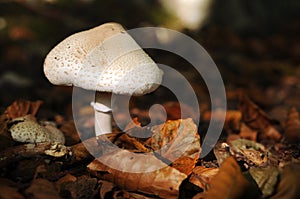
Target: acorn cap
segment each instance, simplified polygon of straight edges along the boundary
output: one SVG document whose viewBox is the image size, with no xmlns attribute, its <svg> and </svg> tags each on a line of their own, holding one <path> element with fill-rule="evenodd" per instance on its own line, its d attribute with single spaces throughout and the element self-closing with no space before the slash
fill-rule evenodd
<svg viewBox="0 0 300 199">
<path fill-rule="evenodd" d="M 137 95 L 142 95 L 153 91 L 161 84 L 163 72 L 158 67 L 155 63 L 142 49 L 124 29 L 122 26 L 116 23 L 107 23 L 97 27 L 71 35 L 65 39 L 52 49 L 47 56 L 44 63 L 44 73 L 50 82 L 56 85 L 71 85 L 83 88 L 87 90 L 92 90 L 106 92 L 110 92 L 118 94 Z"/>
</svg>

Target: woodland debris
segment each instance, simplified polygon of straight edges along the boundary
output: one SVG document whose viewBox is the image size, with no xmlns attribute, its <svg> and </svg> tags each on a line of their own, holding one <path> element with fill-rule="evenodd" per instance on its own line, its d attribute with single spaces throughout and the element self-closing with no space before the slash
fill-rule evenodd
<svg viewBox="0 0 300 199">
<path fill-rule="evenodd" d="M 21 117 L 23 117 L 30 114 L 31 115 L 34 117 L 37 113 L 42 103 L 42 101 L 38 100 L 34 102 L 29 101 L 20 99 L 15 101 L 9 106 L 7 108 L 5 112 L 7 116 L 9 119 L 13 119 Z"/>
<path fill-rule="evenodd" d="M 61 198 L 56 188 L 53 183 L 45 179 L 44 179 L 38 178 L 40 179 L 34 179 L 29 188 L 28 187 L 25 191 L 26 196 L 29 197 L 33 199 L 59 199 Z"/>
<path fill-rule="evenodd" d="M 300 118 L 299 113 L 295 107 L 293 107 L 289 110 L 285 124 L 285 130 L 284 135 L 288 142 L 296 144 L 300 142 Z"/>
<path fill-rule="evenodd" d="M 197 166 L 193 169 L 192 174 L 189 179 L 189 183 L 190 182 L 196 185 L 204 190 L 207 190 L 208 186 L 211 182 L 211 179 L 219 172 L 219 168 L 207 168 L 203 166 Z"/>
<path fill-rule="evenodd" d="M 114 162 L 125 167 L 129 167 L 136 168 L 137 171 L 141 171 L 143 170 L 145 171 L 140 173 L 136 173 L 122 172 L 121 170 L 110 168 L 103 164 L 98 160 L 96 159 L 88 165 L 88 170 L 99 178 L 112 182 L 121 188 L 125 189 L 129 191 L 136 191 L 154 195 L 165 198 L 177 198 L 179 193 L 179 188 L 181 183 L 187 176 L 179 171 L 161 162 L 153 156 L 146 157 L 149 161 L 145 163 L 144 158 L 137 159 L 125 158 L 129 155 L 125 154 L 125 156 L 118 154 L 109 154 L 111 155 L 106 157 L 111 159 L 110 161 Z M 147 172 L 151 167 L 152 169 L 154 165 L 162 168 L 157 170 Z M 124 153 L 122 150 L 118 153 Z"/>
<path fill-rule="evenodd" d="M 258 198 L 258 195 L 250 184 L 243 175 L 239 166 L 233 157 L 228 157 L 221 165 L 218 173 L 212 179 L 207 192 L 201 193 L 197 197 L 197 194 L 194 198 L 214 199 L 218 198 L 227 199 L 236 199 L 245 198 L 243 199 L 250 198 L 248 199 Z"/>
<path fill-rule="evenodd" d="M 275 141 L 279 141 L 282 137 L 280 133 L 272 124 L 271 120 L 266 113 L 262 110 L 244 94 L 240 93 L 239 97 L 240 105 L 239 103 L 240 110 L 242 113 L 242 118 L 245 123 L 250 127 L 255 130 L 259 130 L 261 139 L 270 139 Z"/>
<path fill-rule="evenodd" d="M 274 193 L 278 179 L 279 175 L 279 171 L 277 168 L 273 167 L 268 167 L 266 168 L 250 168 L 249 171 L 252 177 L 255 181 L 262 192 L 264 198 L 267 197 L 271 196 Z"/>
<path fill-rule="evenodd" d="M 299 162 L 297 163 L 291 163 L 287 165 L 283 168 L 283 170 L 280 175 L 280 181 L 276 191 L 275 195 L 270 198 L 271 199 L 298 199 L 300 198 L 300 194 L 299 189 L 300 191 L 300 174 L 299 172 L 300 168 L 300 164 Z"/>
</svg>

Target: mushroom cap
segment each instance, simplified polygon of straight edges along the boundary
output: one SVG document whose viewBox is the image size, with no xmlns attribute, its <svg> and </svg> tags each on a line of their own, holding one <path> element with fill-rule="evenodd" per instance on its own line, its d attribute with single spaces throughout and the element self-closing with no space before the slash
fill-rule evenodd
<svg viewBox="0 0 300 199">
<path fill-rule="evenodd" d="M 155 63 L 142 49 L 124 29 L 120 24 L 114 23 L 107 23 L 97 27 L 71 35 L 65 39 L 52 49 L 46 57 L 44 64 L 44 73 L 51 83 L 58 85 L 72 85 L 86 89 L 105 92 L 112 92 L 117 94 L 142 95 L 153 91 L 161 84 L 163 72 L 158 67 Z"/>
</svg>

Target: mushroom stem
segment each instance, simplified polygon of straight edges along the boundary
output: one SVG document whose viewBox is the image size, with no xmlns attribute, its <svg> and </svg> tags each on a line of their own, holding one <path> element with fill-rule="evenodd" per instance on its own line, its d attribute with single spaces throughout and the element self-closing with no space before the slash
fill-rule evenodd
<svg viewBox="0 0 300 199">
<path fill-rule="evenodd" d="M 95 132 L 96 136 L 97 136 L 110 133 L 112 132 L 112 125 L 111 120 L 112 116 L 111 101 L 111 93 L 108 93 L 96 92 L 95 101 L 91 103 L 95 111 Z"/>
</svg>

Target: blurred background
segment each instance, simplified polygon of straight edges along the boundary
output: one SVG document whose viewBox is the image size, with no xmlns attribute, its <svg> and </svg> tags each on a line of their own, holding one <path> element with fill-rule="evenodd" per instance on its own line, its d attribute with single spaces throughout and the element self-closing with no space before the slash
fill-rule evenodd
<svg viewBox="0 0 300 199">
<path fill-rule="evenodd" d="M 183 32 L 199 42 L 209 53 L 218 67 L 224 80 L 229 98 L 231 91 L 243 89 L 258 103 L 271 112 L 274 105 L 295 106 L 300 107 L 300 72 L 299 68 L 300 58 L 300 0 L 225 0 L 105 0 L 0 0 L 0 110 L 2 111 L 15 100 L 21 98 L 32 100 L 42 100 L 50 114 L 64 114 L 70 110 L 72 88 L 51 85 L 43 74 L 43 61 L 48 52 L 59 42 L 73 33 L 88 29 L 106 22 L 114 21 L 119 23 L 128 29 L 147 26 L 156 26 L 169 28 Z M 187 64 L 179 58 L 166 52 L 154 51 L 148 51 L 155 61 L 170 65 L 188 76 L 200 96 L 204 86 L 201 77 L 195 77 Z"/>
</svg>

